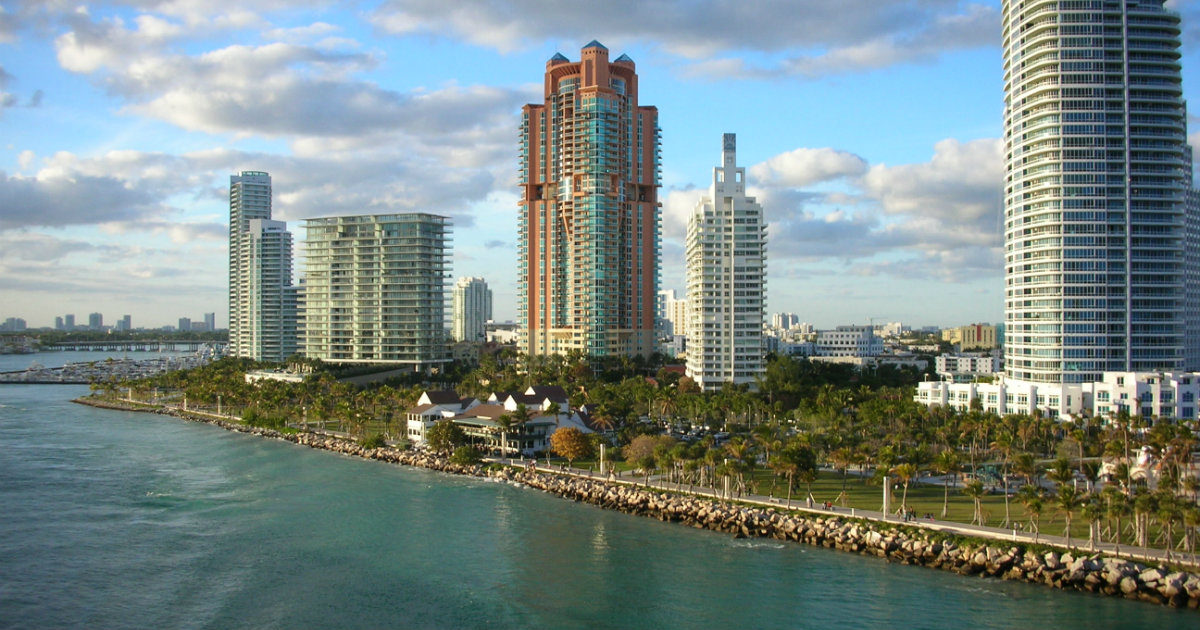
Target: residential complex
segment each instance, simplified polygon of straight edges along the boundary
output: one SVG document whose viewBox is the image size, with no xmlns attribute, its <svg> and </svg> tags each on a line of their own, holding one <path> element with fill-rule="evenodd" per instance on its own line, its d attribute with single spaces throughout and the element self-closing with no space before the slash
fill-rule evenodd
<svg viewBox="0 0 1200 630">
<path fill-rule="evenodd" d="M 1179 14 L 1165 10 L 1163 0 L 1061 2 L 1057 0 L 1005 0 L 1002 4 L 1004 82 L 1005 180 L 1004 184 L 1006 372 L 1011 379 L 1039 383 L 1087 383 L 1101 380 L 1104 373 L 1183 369 L 1200 336 L 1185 336 L 1185 320 L 1195 326 L 1195 308 L 1185 319 L 1185 306 L 1196 302 L 1196 271 L 1195 194 L 1190 195 L 1191 152 L 1186 139 L 1187 115 L 1181 87 Z"/>
<path fill-rule="evenodd" d="M 1101 418 L 1112 418 L 1122 414 L 1193 420 L 1197 420 L 1197 399 L 1200 395 L 1200 372 L 1123 372 L 1105 372 L 1103 378 L 1094 382 L 1075 384 L 1048 384 L 1001 380 L 994 382 L 956 383 L 945 381 L 922 382 L 914 400 L 926 405 L 939 405 L 965 411 L 977 406 L 984 411 L 999 415 L 1039 413 L 1049 418 L 1069 418 L 1083 415 Z"/>
<path fill-rule="evenodd" d="M 458 279 L 453 292 L 452 340 L 457 341 L 486 342 L 486 323 L 492 319 L 492 305 L 493 295 L 484 279 L 476 277 L 463 277 Z"/>
<path fill-rule="evenodd" d="M 306 356 L 330 362 L 395 363 L 410 366 L 415 370 L 428 370 L 448 361 L 446 330 L 447 283 L 450 260 L 451 222 L 445 217 L 426 213 L 326 217 L 306 220 L 306 264 L 305 268 L 303 352 Z"/>
<path fill-rule="evenodd" d="M 583 48 L 578 63 L 556 53 L 547 63 L 544 78 L 544 103 L 524 106 L 521 119 L 520 162 L 518 317 L 521 330 L 520 350 L 533 356 L 578 350 L 592 357 L 648 355 L 655 351 L 655 303 L 659 271 L 659 129 L 657 108 L 638 104 L 638 78 L 633 60 L 624 55 L 610 62 L 608 49 L 594 40 Z"/>
<path fill-rule="evenodd" d="M 745 169 L 736 165 L 736 134 L 726 133 L 723 137 L 722 164 L 713 170 L 713 180 L 707 196 L 701 199 L 689 218 L 686 244 L 688 313 L 687 373 L 702 389 L 716 390 L 726 383 L 754 385 L 765 370 L 763 341 L 766 289 L 766 224 L 762 206 L 746 193 Z"/>
<path fill-rule="evenodd" d="M 292 283 L 292 237 L 284 222 L 271 219 L 272 180 L 267 172 L 244 171 L 230 177 L 229 298 L 229 355 L 267 361 L 282 361 L 297 351 L 295 290 Z"/>
</svg>

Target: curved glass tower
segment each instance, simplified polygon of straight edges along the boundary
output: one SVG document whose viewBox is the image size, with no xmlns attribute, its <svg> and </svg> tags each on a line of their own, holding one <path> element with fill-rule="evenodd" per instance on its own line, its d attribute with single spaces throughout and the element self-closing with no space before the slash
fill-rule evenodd
<svg viewBox="0 0 1200 630">
<path fill-rule="evenodd" d="M 1195 240 L 1185 228 L 1190 213 L 1191 161 L 1186 139 L 1186 107 L 1182 97 L 1180 62 L 1180 16 L 1164 9 L 1164 0 L 1003 0 L 1006 170 L 1005 190 L 1006 368 L 1008 378 L 1028 382 L 1077 383 L 1098 380 L 1103 371 L 1179 370 L 1185 366 L 1185 302 L 1194 291 L 1193 272 L 1185 269 L 1185 256 Z"/>
</svg>

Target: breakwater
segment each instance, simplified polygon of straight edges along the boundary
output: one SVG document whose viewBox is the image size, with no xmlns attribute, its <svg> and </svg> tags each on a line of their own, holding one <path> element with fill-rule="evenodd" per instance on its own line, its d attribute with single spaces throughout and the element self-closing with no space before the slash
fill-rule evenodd
<svg viewBox="0 0 1200 630">
<path fill-rule="evenodd" d="M 314 433 L 286 433 L 227 421 L 206 415 L 80 398 L 84 404 L 134 411 L 151 411 L 216 425 L 229 430 L 277 439 L 347 455 L 461 475 L 492 478 L 541 490 L 553 495 L 627 513 L 743 537 L 760 537 L 808 544 L 884 558 L 888 561 L 953 571 L 957 573 L 1042 584 L 1065 590 L 1078 590 L 1189 609 L 1200 607 L 1200 576 L 1101 555 L 1077 555 L 1043 547 L 989 543 L 913 527 L 846 517 L 744 506 L 691 496 L 667 493 L 633 485 L 517 468 L 480 465 L 463 467 L 432 453 L 389 448 L 367 449 L 352 441 Z"/>
</svg>

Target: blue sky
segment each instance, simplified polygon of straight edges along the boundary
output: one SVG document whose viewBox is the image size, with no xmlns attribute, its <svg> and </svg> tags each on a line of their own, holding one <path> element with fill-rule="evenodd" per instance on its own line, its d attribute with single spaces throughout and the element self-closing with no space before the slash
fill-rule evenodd
<svg viewBox="0 0 1200 630">
<path fill-rule="evenodd" d="M 228 176 L 246 169 L 273 174 L 275 218 L 287 220 L 298 242 L 303 240 L 302 218 L 418 210 L 454 218 L 454 275 L 484 276 L 494 291 L 498 319 L 515 317 L 517 120 L 521 104 L 539 101 L 545 62 L 557 51 L 574 60 L 592 38 L 636 61 L 642 104 L 658 106 L 662 130 L 663 288 L 684 289 L 682 244 L 687 214 L 709 184 L 723 133 L 734 132 L 750 190 L 766 208 L 769 224 L 769 312 L 789 311 L 820 327 L 885 320 L 915 325 L 954 325 L 1002 319 L 1001 143 L 1003 89 L 999 45 L 999 0 L 624 0 L 590 3 L 519 0 L 268 0 L 231 3 L 208 0 L 127 0 L 123 2 L 0 0 L 0 317 L 24 317 L 30 326 L 51 325 L 56 314 L 102 312 L 107 323 L 132 313 L 135 326 L 160 326 L 215 310 L 219 326 L 226 325 Z M 1169 4 L 1184 15 L 1184 96 L 1200 90 L 1200 0 L 1175 0 Z"/>
</svg>

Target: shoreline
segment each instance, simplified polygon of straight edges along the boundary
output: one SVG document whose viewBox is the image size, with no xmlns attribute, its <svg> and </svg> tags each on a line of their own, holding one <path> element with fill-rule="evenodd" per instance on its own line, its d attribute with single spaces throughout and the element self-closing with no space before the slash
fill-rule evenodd
<svg viewBox="0 0 1200 630">
<path fill-rule="evenodd" d="M 1039 545 L 987 543 L 978 539 L 837 513 L 819 516 L 779 508 L 751 507 L 698 496 L 651 489 L 627 482 L 611 482 L 594 478 L 484 464 L 464 466 L 451 463 L 448 458 L 427 452 L 384 447 L 368 449 L 349 439 L 308 432 L 289 433 L 232 422 L 200 412 L 100 400 L 84 396 L 71 402 L 99 408 L 167 415 L 185 420 L 215 425 L 227 430 L 287 441 L 299 445 L 372 460 L 524 485 L 556 496 L 630 514 L 733 535 L 739 538 L 770 538 L 880 557 L 887 561 L 928 567 L 969 575 L 1040 584 L 1060 589 L 1095 593 L 1179 608 L 1200 609 L 1200 575 L 1158 567 L 1098 553 L 1087 554 L 1079 550 L 1064 553 Z"/>
</svg>

